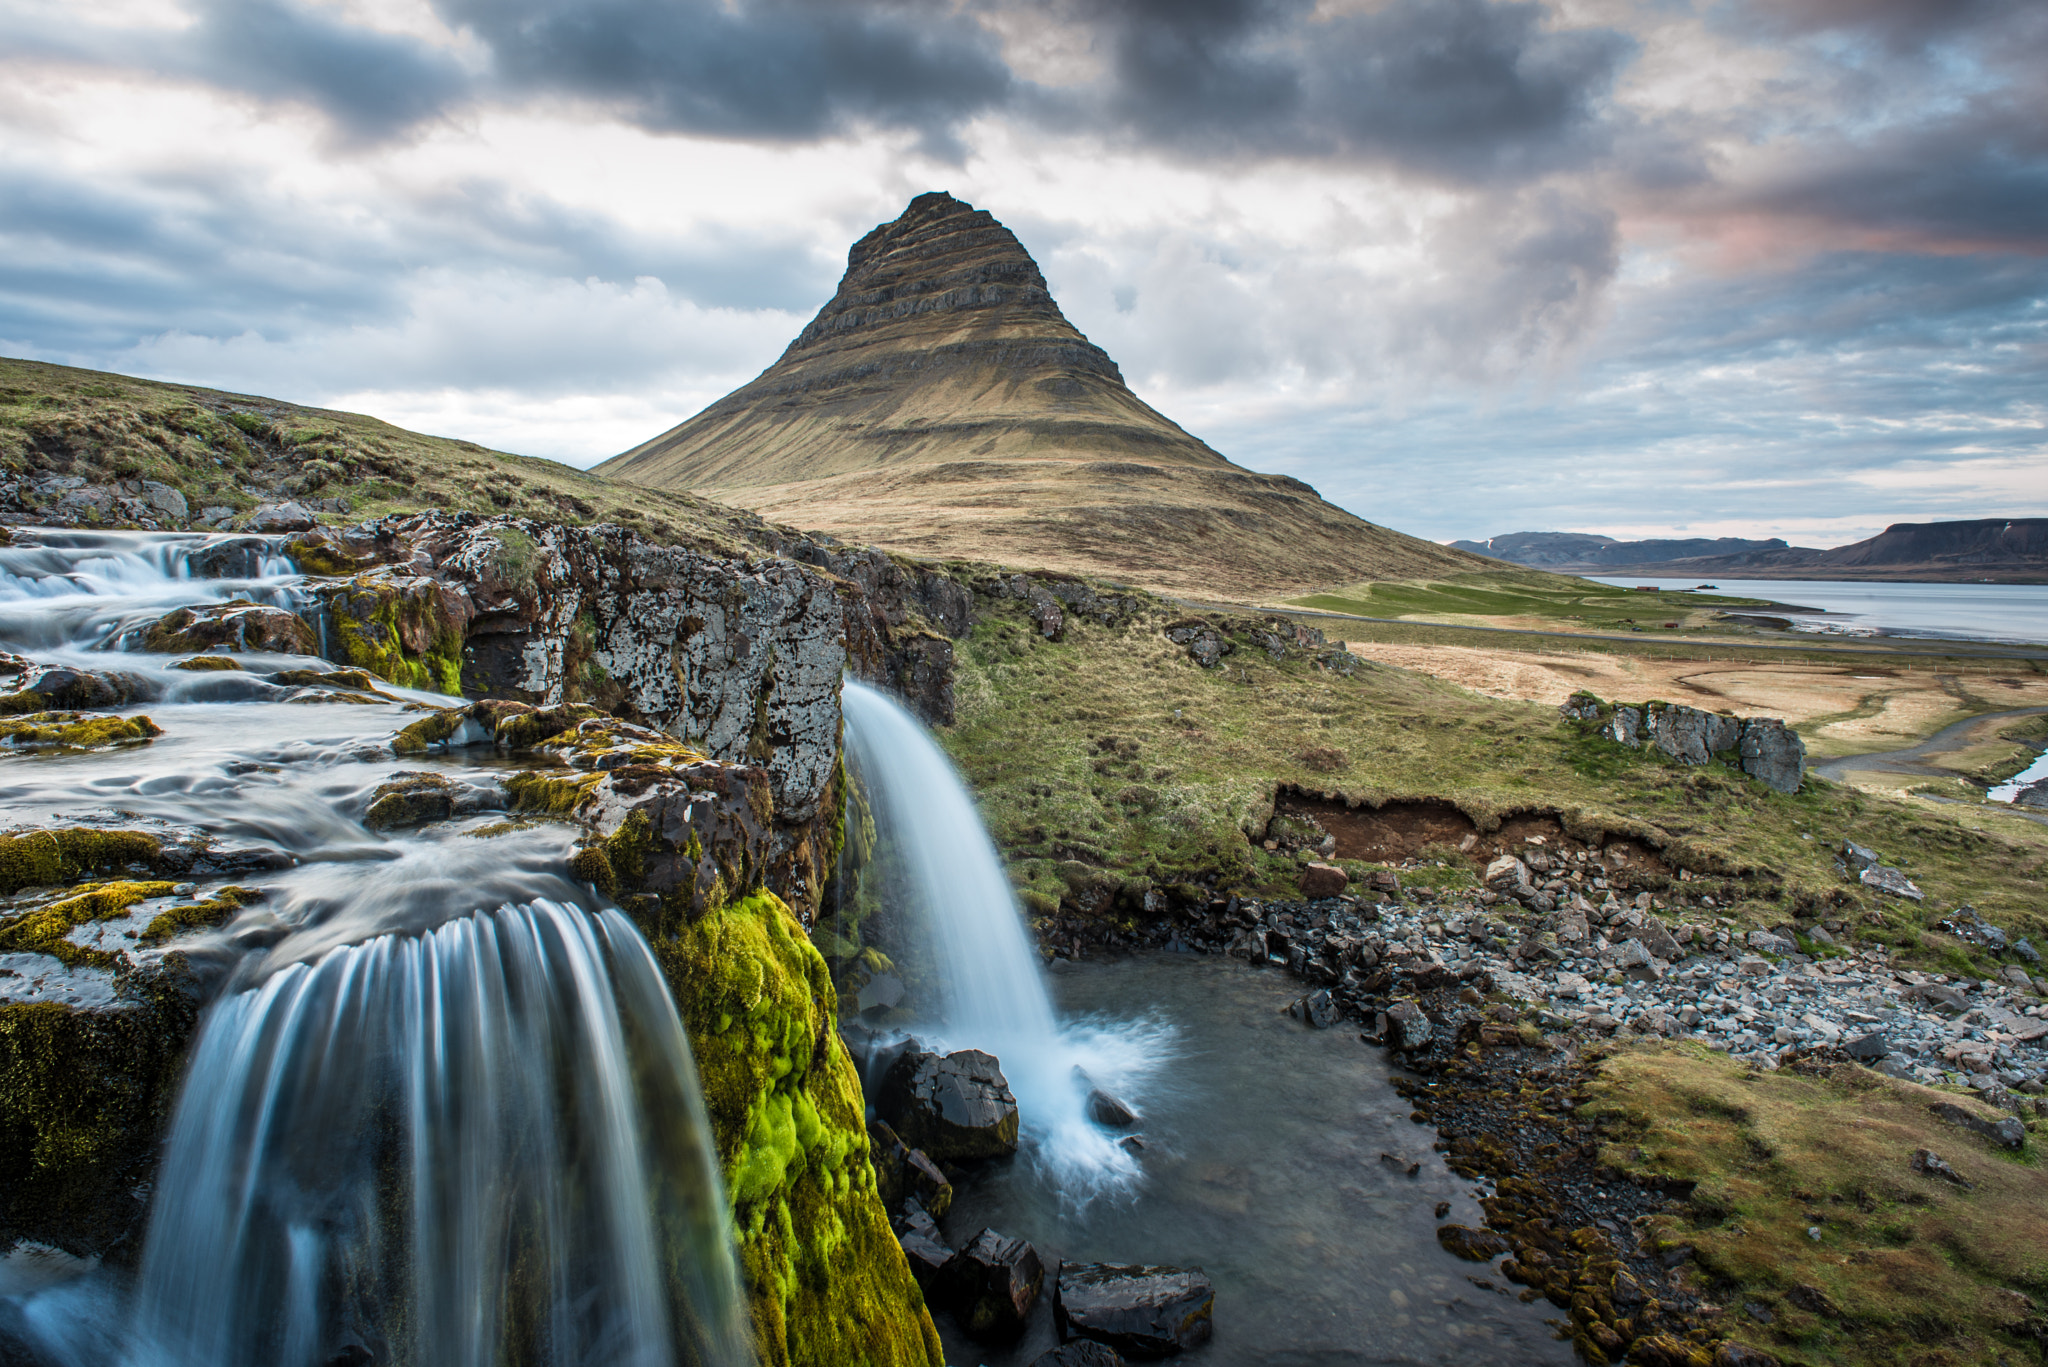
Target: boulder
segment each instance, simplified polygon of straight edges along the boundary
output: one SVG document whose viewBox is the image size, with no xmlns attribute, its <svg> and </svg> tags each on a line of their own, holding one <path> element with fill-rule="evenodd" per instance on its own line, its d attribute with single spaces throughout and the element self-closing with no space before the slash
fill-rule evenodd
<svg viewBox="0 0 2048 1367">
<path fill-rule="evenodd" d="M 1996 1121 L 1988 1121 L 1953 1103 L 1943 1102 L 1934 1104 L 1929 1108 L 1937 1118 L 1979 1135 L 2002 1147 L 2013 1150 L 2021 1149 L 2025 1146 L 2026 1131 L 2023 1123 L 2015 1117 L 2008 1116 Z"/>
<path fill-rule="evenodd" d="M 1798 952 L 1796 943 L 1770 931 L 1764 930 L 1751 931 L 1747 938 L 1747 945 L 1754 951 L 1783 957 Z"/>
<path fill-rule="evenodd" d="M 154 684 L 138 675 L 119 671 L 94 671 L 57 666 L 32 666 L 23 676 L 20 690 L 0 697 L 0 714 L 14 715 L 55 710 L 103 709 L 121 706 L 133 702 L 152 701 L 160 695 Z"/>
<path fill-rule="evenodd" d="M 1384 1032 L 1388 1048 L 1415 1051 L 1428 1047 L 1434 1038 L 1434 1026 L 1430 1019 L 1415 1002 L 1403 1000 L 1392 1003 L 1385 1012 L 1386 1022 Z"/>
<path fill-rule="evenodd" d="M 1845 1042 L 1844 1047 L 1848 1054 L 1859 1061 L 1873 1064 L 1887 1057 L 1889 1053 L 1888 1041 L 1881 1031 L 1873 1031 L 1858 1036 Z"/>
<path fill-rule="evenodd" d="M 1137 1123 L 1140 1116 L 1119 1098 L 1097 1086 L 1085 1070 L 1077 1066 L 1072 1073 L 1077 1086 L 1085 1090 L 1087 1095 L 1086 1105 L 1089 1116 L 1095 1123 L 1111 1128 L 1127 1128 Z"/>
<path fill-rule="evenodd" d="M 1504 1238 L 1490 1230 L 1455 1224 L 1445 1224 L 1437 1228 L 1437 1239 L 1442 1247 L 1455 1256 L 1468 1261 L 1485 1262 L 1509 1250 L 1510 1245 Z"/>
<path fill-rule="evenodd" d="M 908 1230 L 899 1234 L 899 1243 L 913 1276 L 928 1300 L 936 1301 L 946 1290 L 946 1270 L 956 1256 L 954 1251 L 933 1235 L 917 1230 Z"/>
<path fill-rule="evenodd" d="M 1062 1340 L 1081 1338 L 1102 1342 L 1127 1357 L 1156 1358 L 1174 1355 L 1207 1341 L 1213 1332 L 1214 1286 L 1200 1268 L 1093 1263 L 1063 1264 L 1057 1270 L 1054 1299 L 1055 1322 Z"/>
<path fill-rule="evenodd" d="M 971 1048 L 943 1056 L 920 1051 L 907 1051 L 892 1066 L 878 1089 L 877 1111 L 906 1142 L 940 1161 L 1000 1157 L 1016 1152 L 1019 1123 L 1017 1104 L 995 1056 Z"/>
<path fill-rule="evenodd" d="M 909 1147 L 888 1123 L 878 1119 L 868 1122 L 871 1156 L 876 1174 L 878 1191 L 886 1208 L 896 1210 L 907 1202 L 913 1202 L 930 1218 L 943 1217 L 950 1208 L 955 1189 L 931 1158 L 921 1150 Z"/>
<path fill-rule="evenodd" d="M 1108 1345 L 1091 1340 L 1077 1340 L 1053 1349 L 1032 1360 L 1030 1367 L 1124 1367 L 1125 1360 Z"/>
<path fill-rule="evenodd" d="M 196 608 L 177 608 L 144 630 L 140 646 L 144 651 L 168 653 L 199 653 L 218 647 L 245 652 L 315 655 L 319 653 L 317 635 L 307 623 L 287 610 L 242 600 Z"/>
<path fill-rule="evenodd" d="M 1346 871 L 1339 866 L 1318 862 L 1312 862 L 1304 867 L 1299 880 L 1300 891 L 1305 899 L 1317 899 L 1334 897 L 1343 893 L 1348 885 L 1349 877 Z"/>
<path fill-rule="evenodd" d="M 1617 707 L 1603 730 L 1603 734 L 1616 743 L 1637 749 L 1642 743 L 1643 714 L 1640 709 L 1632 707 Z"/>
<path fill-rule="evenodd" d="M 1027 1242 L 984 1228 L 947 1263 L 945 1272 L 946 1294 L 963 1329 L 978 1340 L 1011 1341 L 1022 1334 L 1029 1311 L 1042 1289 L 1045 1270 L 1034 1248 Z"/>
<path fill-rule="evenodd" d="M 1636 939 L 1655 958 L 1666 962 L 1678 959 L 1682 953 L 1681 947 L 1666 927 L 1662 923 L 1646 918 L 1639 929 Z"/>
<path fill-rule="evenodd" d="M 1184 647 L 1192 659 L 1203 668 L 1212 668 L 1219 664 L 1224 656 L 1235 647 L 1214 628 L 1201 622 L 1175 624 L 1167 628 L 1164 633 L 1169 640 Z"/>
<path fill-rule="evenodd" d="M 1775 791 L 1788 794 L 1796 792 L 1803 781 L 1806 770 L 1806 748 L 1803 740 L 1780 720 L 1772 718 L 1750 718 L 1742 723 L 1739 747 L 1743 771 Z"/>
<path fill-rule="evenodd" d="M 501 791 L 483 788 L 433 772 L 395 771 L 374 790 L 362 823 L 370 830 L 393 830 L 503 807 L 504 795 Z"/>
<path fill-rule="evenodd" d="M 1929 1149 L 1919 1148 L 1913 1155 L 1911 1166 L 1917 1172 L 1946 1181 L 1966 1189 L 1973 1186 L 1950 1164 Z"/>
<path fill-rule="evenodd" d="M 142 480 L 141 487 L 144 501 L 153 509 L 164 516 L 182 522 L 189 518 L 189 504 L 184 494 L 178 489 L 158 481 Z"/>
<path fill-rule="evenodd" d="M 1863 870 L 1857 878 L 1860 883 L 1882 894 L 1900 897 L 1917 902 L 1924 900 L 1924 893 L 1898 869 L 1880 866 Z"/>
<path fill-rule="evenodd" d="M 288 501 L 280 503 L 264 503 L 257 506 L 248 517 L 247 526 L 254 531 L 264 533 L 279 533 L 308 530 L 317 524 L 312 512 L 298 503 Z"/>
</svg>

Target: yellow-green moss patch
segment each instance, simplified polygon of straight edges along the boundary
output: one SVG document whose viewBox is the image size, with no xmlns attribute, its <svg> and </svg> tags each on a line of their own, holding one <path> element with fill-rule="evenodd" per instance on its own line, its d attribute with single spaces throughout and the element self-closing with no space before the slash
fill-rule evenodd
<svg viewBox="0 0 2048 1367">
<path fill-rule="evenodd" d="M 239 671 L 243 668 L 241 664 L 230 656 L 206 654 L 194 656 L 186 659 L 172 662 L 169 667 L 192 672 Z"/>
<path fill-rule="evenodd" d="M 218 890 L 211 899 L 181 903 L 157 915 L 138 936 L 138 943 L 155 944 L 184 932 L 217 926 L 229 920 L 247 901 L 260 895 L 247 888 L 228 886 Z"/>
<path fill-rule="evenodd" d="M 771 893 L 760 892 L 721 907 L 655 943 L 691 1037 L 728 1187 L 761 1361 L 768 1367 L 936 1367 L 943 1361 L 938 1338 L 876 1192 L 857 1074 L 837 1035 L 831 983 L 824 963 L 787 907 Z"/>
<path fill-rule="evenodd" d="M 0 719 L 0 747 L 81 751 L 120 745 L 147 743 L 162 734 L 162 729 L 145 716 L 124 717 L 75 712 L 41 712 L 25 716 Z"/>
<path fill-rule="evenodd" d="M 169 882 L 123 880 L 85 886 L 64 898 L 32 910 L 0 927 L 0 952 L 29 952 L 47 954 L 72 967 L 86 966 L 112 969 L 119 966 L 121 958 L 106 951 L 78 946 L 66 938 L 71 930 L 85 923 L 116 918 L 135 904 L 149 898 L 171 895 L 174 885 Z"/>
<path fill-rule="evenodd" d="M 55 886 L 93 872 L 136 864 L 151 865 L 161 853 L 161 844 L 156 838 L 139 832 L 102 830 L 87 828 L 61 828 L 0 835 L 0 894 L 10 894 L 24 887 Z"/>
</svg>

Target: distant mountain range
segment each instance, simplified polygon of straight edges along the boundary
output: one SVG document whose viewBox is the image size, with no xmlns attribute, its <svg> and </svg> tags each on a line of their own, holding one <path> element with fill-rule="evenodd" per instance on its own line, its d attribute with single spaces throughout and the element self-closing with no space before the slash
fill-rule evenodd
<svg viewBox="0 0 2048 1367">
<path fill-rule="evenodd" d="M 1734 538 L 1625 541 L 1597 534 L 1526 532 L 1452 543 L 1453 548 L 1553 572 L 1686 578 L 1877 580 L 1940 582 L 2048 583 L 2048 517 L 1895 524 L 1869 539 L 1833 549 L 1797 548 L 1780 539 L 1748 540 Z"/>
</svg>

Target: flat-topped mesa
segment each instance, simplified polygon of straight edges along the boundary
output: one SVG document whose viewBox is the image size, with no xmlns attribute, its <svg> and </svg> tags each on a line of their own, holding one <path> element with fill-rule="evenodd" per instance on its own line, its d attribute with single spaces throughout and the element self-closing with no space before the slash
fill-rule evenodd
<svg viewBox="0 0 2048 1367">
<path fill-rule="evenodd" d="M 926 556 L 988 560 L 1098 574 L 1150 587 L 1238 596 L 1297 591 L 1365 577 L 1420 577 L 1479 568 L 1488 562 L 1377 528 L 1325 503 L 1300 481 L 1244 471 L 1136 397 L 1113 360 L 1066 320 L 1029 252 L 996 218 L 940 191 L 917 196 L 900 216 L 854 243 L 838 290 L 767 371 L 689 420 L 598 467 L 604 474 L 665 489 L 694 490 L 799 526 Z"/>
</svg>

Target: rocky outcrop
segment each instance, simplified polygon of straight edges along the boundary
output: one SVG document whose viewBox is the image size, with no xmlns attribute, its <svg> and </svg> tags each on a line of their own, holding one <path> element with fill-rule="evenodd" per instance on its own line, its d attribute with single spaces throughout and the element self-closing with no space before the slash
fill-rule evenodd
<svg viewBox="0 0 2048 1367">
<path fill-rule="evenodd" d="M 663 489 L 696 491 L 789 523 L 938 560 L 971 559 L 1093 575 L 1168 591 L 1282 596 L 1367 577 L 1418 578 L 1481 569 L 1490 562 L 1372 525 L 1327 503 L 1301 481 L 1242 470 L 1136 398 L 1109 356 L 1066 321 L 1036 264 L 1011 232 L 991 216 L 944 193 L 929 193 L 853 245 L 839 289 L 767 372 L 680 425 L 598 467 L 602 474 Z"/>
<path fill-rule="evenodd" d="M 1651 748 L 1681 763 L 1701 765 L 1720 758 L 1776 792 L 1797 792 L 1806 775 L 1806 750 L 1803 739 L 1778 718 L 1742 717 L 1654 701 L 1641 707 L 1605 703 L 1591 694 L 1579 693 L 1567 700 L 1558 711 L 1564 720 L 1581 724 L 1609 741 L 1631 748 Z"/>
<path fill-rule="evenodd" d="M 902 1054 L 882 1080 L 876 1100 L 877 1110 L 907 1142 L 942 1161 L 1003 1157 L 1016 1151 L 1019 1131 L 1018 1105 L 995 1057 L 970 1048 L 942 1056 L 912 1049 Z"/>
<path fill-rule="evenodd" d="M 1200 1268 L 1064 1262 L 1057 1270 L 1054 1311 L 1061 1338 L 1085 1338 L 1104 1343 L 1127 1357 L 1155 1358 L 1178 1354 L 1207 1341 L 1213 1333 L 1214 1288 Z"/>
</svg>

